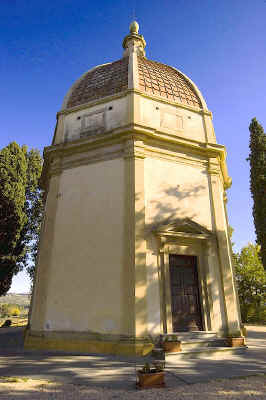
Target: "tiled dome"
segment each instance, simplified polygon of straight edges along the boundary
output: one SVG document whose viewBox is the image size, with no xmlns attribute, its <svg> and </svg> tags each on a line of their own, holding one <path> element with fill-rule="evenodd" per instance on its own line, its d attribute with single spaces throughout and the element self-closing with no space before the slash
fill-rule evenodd
<svg viewBox="0 0 266 400">
<path fill-rule="evenodd" d="M 150 96 L 154 96 L 169 100 L 175 103 L 197 108 L 204 108 L 206 105 L 196 86 L 183 74 L 174 68 L 164 64 L 146 59 L 144 50 L 146 43 L 142 35 L 138 35 L 138 26 L 131 26 L 130 34 L 126 36 L 123 42 L 123 46 L 125 50 L 123 58 L 117 61 L 96 67 L 84 74 L 72 87 L 66 97 L 63 105 L 63 109 L 67 109 L 78 106 L 113 95 L 120 93 L 133 88 Z M 132 88 L 132 82 L 134 83 Z"/>
<path fill-rule="evenodd" d="M 87 72 L 74 86 L 67 100 L 66 108 L 71 108 L 77 106 L 112 95 L 122 92 L 128 88 L 128 56 L 115 62 L 99 66 Z"/>
<path fill-rule="evenodd" d="M 182 73 L 171 67 L 158 62 L 152 61 L 138 55 L 138 67 L 139 89 L 153 95 L 165 98 L 172 101 L 200 108 L 202 107 L 200 99 L 191 83 L 186 79 Z"/>
</svg>

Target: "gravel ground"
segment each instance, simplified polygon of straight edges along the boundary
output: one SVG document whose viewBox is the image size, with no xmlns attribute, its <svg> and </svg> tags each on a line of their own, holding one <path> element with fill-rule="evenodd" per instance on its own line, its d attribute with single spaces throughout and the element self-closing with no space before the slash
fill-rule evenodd
<svg viewBox="0 0 266 400">
<path fill-rule="evenodd" d="M 262 376 L 256 376 L 245 378 L 216 380 L 211 382 L 186 385 L 181 384 L 178 388 L 173 389 L 169 388 L 148 390 L 112 390 L 103 388 L 65 384 L 61 384 L 40 380 L 30 380 L 24 381 L 21 379 L 12 379 L 18 382 L 8 382 L 5 377 L 0 383 L 0 400 L 81 400 L 124 399 L 128 400 L 149 399 L 184 400 L 245 400 L 249 399 L 258 400 L 266 399 L 266 375 Z"/>
<path fill-rule="evenodd" d="M 185 360 L 166 369 L 166 389 L 136 390 L 134 386 L 134 370 L 130 362 L 114 358 L 87 356 L 49 356 L 24 354 L 22 336 L 19 332 L 19 328 L 14 328 L 10 331 L 0 332 L 0 355 L 0 400 L 109 400 L 114 399 L 137 400 L 141 399 L 198 400 L 244 400 L 248 399 L 259 400 L 266 399 L 266 326 L 248 326 L 248 351 L 241 355 L 213 357 L 206 359 Z M 238 376 L 243 378 L 224 379 L 226 376 Z M 8 345 L 14 352 L 8 354 Z M 203 379 L 209 379 L 208 383 L 203 383 Z M 7 353 L 3 350 L 7 348 Z"/>
</svg>

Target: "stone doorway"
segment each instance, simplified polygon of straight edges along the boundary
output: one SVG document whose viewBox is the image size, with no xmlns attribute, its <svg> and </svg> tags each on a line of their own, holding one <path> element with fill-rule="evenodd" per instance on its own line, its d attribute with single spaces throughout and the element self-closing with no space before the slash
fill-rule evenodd
<svg viewBox="0 0 266 400">
<path fill-rule="evenodd" d="M 171 300 L 173 332 L 197 331 L 203 330 L 199 290 L 197 267 L 197 257 L 195 256 L 169 254 L 169 261 L 170 284 L 171 292 Z"/>
</svg>

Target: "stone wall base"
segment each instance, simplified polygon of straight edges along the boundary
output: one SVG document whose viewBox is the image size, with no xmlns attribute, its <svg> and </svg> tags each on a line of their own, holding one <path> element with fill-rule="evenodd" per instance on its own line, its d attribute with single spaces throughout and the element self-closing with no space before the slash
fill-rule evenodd
<svg viewBox="0 0 266 400">
<path fill-rule="evenodd" d="M 83 333 L 79 333 L 49 332 L 50 333 L 42 332 L 32 332 L 26 329 L 24 343 L 24 348 L 31 350 L 62 351 L 64 352 L 85 354 L 92 353 L 133 356 L 145 356 L 150 354 L 155 345 L 146 339 L 142 340 L 138 338 L 134 339 L 131 337 L 127 339 L 124 337 L 120 340 L 112 335 L 108 338 L 104 335 L 97 334 L 97 339 L 93 339 L 91 335 L 87 335 Z"/>
</svg>

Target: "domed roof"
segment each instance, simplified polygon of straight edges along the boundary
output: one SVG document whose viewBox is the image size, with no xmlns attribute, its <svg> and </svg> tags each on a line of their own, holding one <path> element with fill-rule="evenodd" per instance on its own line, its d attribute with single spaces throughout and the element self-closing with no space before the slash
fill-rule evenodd
<svg viewBox="0 0 266 400">
<path fill-rule="evenodd" d="M 202 107 L 201 101 L 191 82 L 179 71 L 172 67 L 161 63 L 149 60 L 141 56 L 138 56 L 138 71 L 139 89 L 148 93 L 171 100 L 175 102 L 184 104 L 200 108 Z"/>
<path fill-rule="evenodd" d="M 149 60 L 145 57 L 145 53 L 144 49 L 146 44 L 143 36 L 138 34 L 137 23 L 130 25 L 131 33 L 125 37 L 123 44 L 125 51 L 123 58 L 114 62 L 98 66 L 88 71 L 77 81 L 73 85 L 64 100 L 63 109 L 68 109 L 123 92 L 131 88 L 130 81 L 134 82 L 134 88 L 149 95 L 169 100 L 174 103 L 181 104 L 195 108 L 207 108 L 203 98 L 200 93 L 195 84 L 182 73 L 173 67 L 154 61 Z M 134 67 L 130 69 L 130 56 L 135 53 Z M 134 74 L 134 79 L 131 79 L 129 72 Z"/>
<path fill-rule="evenodd" d="M 85 73 L 73 86 L 66 101 L 65 108 L 71 108 L 77 106 L 112 95 L 122 92 L 128 89 L 128 56 L 115 62 L 99 66 L 92 69 Z"/>
</svg>

